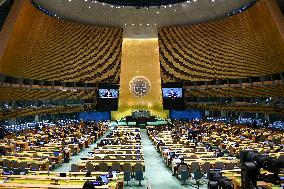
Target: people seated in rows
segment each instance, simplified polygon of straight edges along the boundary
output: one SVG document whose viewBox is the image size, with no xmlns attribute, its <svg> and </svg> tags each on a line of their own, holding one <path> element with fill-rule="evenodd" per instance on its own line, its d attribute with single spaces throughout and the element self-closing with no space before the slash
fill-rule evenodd
<svg viewBox="0 0 284 189">
<path fill-rule="evenodd" d="M 147 134 L 152 138 L 153 138 L 157 145 L 157 150 L 162 149 L 162 155 L 167 154 L 168 165 L 180 164 L 179 154 L 188 153 L 188 157 L 200 150 L 204 149 L 204 154 L 195 154 L 197 158 L 202 158 L 203 155 L 213 158 L 228 157 L 229 160 L 231 157 L 240 159 L 239 154 L 240 150 L 248 148 L 255 148 L 262 152 L 263 154 L 276 153 L 284 151 L 283 131 L 277 131 L 264 128 L 258 129 L 237 125 L 232 125 L 220 123 L 212 123 L 199 121 L 199 123 L 193 122 L 187 122 L 177 121 L 172 125 L 157 127 L 153 127 L 147 130 Z M 185 149 L 180 151 L 180 147 L 176 147 L 178 150 L 172 150 L 169 148 L 172 144 L 174 149 L 175 144 L 183 144 L 181 148 Z M 178 169 L 176 165 L 174 172 L 175 175 Z M 165 141 L 170 144 L 169 146 L 165 145 Z M 161 149 L 160 146 L 164 146 Z M 212 153 L 206 153 L 208 152 L 214 152 Z"/>
</svg>

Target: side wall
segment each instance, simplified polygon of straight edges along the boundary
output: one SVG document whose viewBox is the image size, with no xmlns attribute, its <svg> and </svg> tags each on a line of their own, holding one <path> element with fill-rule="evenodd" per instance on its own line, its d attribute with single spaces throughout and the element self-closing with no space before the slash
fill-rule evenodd
<svg viewBox="0 0 284 189">
<path fill-rule="evenodd" d="M 119 79 L 121 55 L 122 35 L 122 29 L 104 27 L 100 27 L 73 23 L 50 17 L 41 12 L 31 5 L 30 0 L 20 0 L 15 2 L 14 12 L 12 9 L 6 24 L 8 25 L 1 33 L 1 39 L 5 40 L 5 44 L 1 45 L 3 53 L 1 59 L 0 68 L 0 72 L 10 75 L 27 78 L 46 80 L 59 80 L 69 82 L 113 82 L 118 83 Z M 12 31 L 7 31 L 8 26 L 13 29 Z"/>
<path fill-rule="evenodd" d="M 245 77 L 263 75 L 280 72 L 284 71 L 284 41 L 279 29 L 280 23 L 276 23 L 265 0 L 259 0 L 253 7 L 242 13 L 225 19 L 213 22 L 190 26 L 163 28 L 159 30 L 159 42 L 162 82 L 195 80 L 195 81 Z"/>
</svg>

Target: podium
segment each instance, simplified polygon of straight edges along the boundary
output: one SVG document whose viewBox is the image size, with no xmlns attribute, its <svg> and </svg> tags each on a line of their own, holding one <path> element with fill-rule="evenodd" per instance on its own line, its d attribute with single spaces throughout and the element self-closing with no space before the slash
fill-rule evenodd
<svg viewBox="0 0 284 189">
<path fill-rule="evenodd" d="M 147 125 L 147 122 L 152 122 L 156 121 L 156 120 L 155 116 L 151 116 L 150 111 L 146 110 L 137 110 L 133 111 L 131 116 L 126 116 L 126 120 L 127 124 L 130 122 L 136 122 L 136 125 Z"/>
</svg>

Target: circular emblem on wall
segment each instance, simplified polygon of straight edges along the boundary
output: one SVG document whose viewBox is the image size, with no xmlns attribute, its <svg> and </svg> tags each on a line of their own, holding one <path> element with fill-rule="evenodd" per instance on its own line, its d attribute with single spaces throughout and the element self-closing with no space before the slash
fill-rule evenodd
<svg viewBox="0 0 284 189">
<path fill-rule="evenodd" d="M 138 97 L 142 97 L 146 95 L 150 90 L 150 81 L 146 78 L 142 76 L 136 76 L 138 77 L 134 77 L 130 82 L 130 90 L 133 95 Z"/>
</svg>

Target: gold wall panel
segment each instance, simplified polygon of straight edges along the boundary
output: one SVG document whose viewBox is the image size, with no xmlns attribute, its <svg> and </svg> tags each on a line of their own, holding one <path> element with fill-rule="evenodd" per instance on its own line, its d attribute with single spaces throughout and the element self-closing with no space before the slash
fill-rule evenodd
<svg viewBox="0 0 284 189">
<path fill-rule="evenodd" d="M 264 0 L 259 0 L 253 7 L 239 14 L 216 21 L 189 26 L 175 27 L 167 27 L 159 29 L 159 39 L 160 53 L 162 82 L 186 81 L 190 80 L 197 81 L 232 78 L 240 78 L 278 73 L 284 71 L 284 41 L 272 16 Z"/>
<path fill-rule="evenodd" d="M 1 32 L 0 40 L 5 37 L 5 44 L 1 45 L 1 52 L 0 68 L 0 72 L 5 74 L 19 77 L 43 80 L 58 80 L 68 82 L 86 82 L 90 83 L 101 82 L 119 83 L 122 38 L 122 28 L 105 27 L 81 24 L 54 18 L 47 15 L 36 9 L 29 0 L 18 0 L 22 2 L 21 7 L 14 19 L 14 23 L 6 22 L 3 28 L 11 27 L 8 35 L 3 36 Z"/>
<path fill-rule="evenodd" d="M 149 110 L 152 115 L 158 116 L 164 118 L 168 118 L 168 111 L 163 110 L 160 71 L 158 38 L 146 39 L 134 39 L 124 38 L 122 46 L 122 58 L 120 79 L 119 100 L 119 107 L 118 111 L 112 113 L 112 119 L 119 119 L 129 115 L 135 110 Z M 130 83 L 133 78 L 138 76 L 142 76 L 146 78 L 150 81 L 151 85 L 150 91 L 146 95 L 142 97 L 137 97 L 131 93 L 130 88 Z"/>
</svg>

